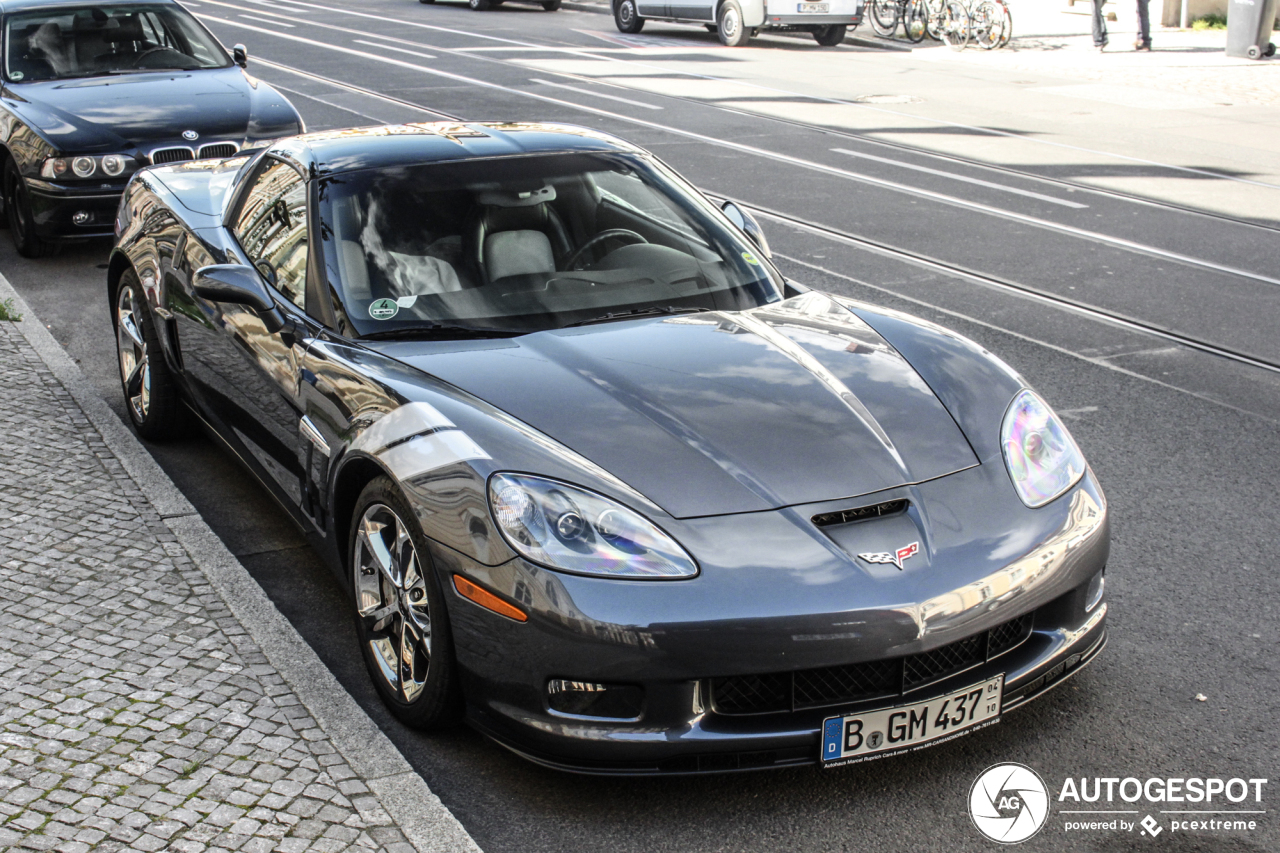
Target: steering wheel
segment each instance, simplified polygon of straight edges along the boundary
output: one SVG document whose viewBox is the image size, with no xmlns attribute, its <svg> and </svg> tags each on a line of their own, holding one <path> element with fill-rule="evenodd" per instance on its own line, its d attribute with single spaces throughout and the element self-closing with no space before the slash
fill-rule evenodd
<svg viewBox="0 0 1280 853">
<path fill-rule="evenodd" d="M 141 68 L 141 62 L 148 56 L 161 51 L 169 51 L 173 49 L 161 45 L 157 45 L 143 50 L 133 61 L 130 67 L 135 68 Z"/>
<path fill-rule="evenodd" d="M 631 244 L 646 244 L 650 242 L 642 235 L 629 229 L 617 228 L 603 231 L 595 235 L 580 247 L 566 260 L 564 265 L 566 270 L 574 270 L 584 254 L 589 250 L 608 239 L 613 238 L 626 239 Z"/>
</svg>

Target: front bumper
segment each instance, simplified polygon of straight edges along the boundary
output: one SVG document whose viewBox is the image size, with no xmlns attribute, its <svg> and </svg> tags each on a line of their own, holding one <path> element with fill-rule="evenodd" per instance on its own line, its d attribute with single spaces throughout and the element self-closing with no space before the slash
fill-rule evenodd
<svg viewBox="0 0 1280 853">
<path fill-rule="evenodd" d="M 27 192 L 30 200 L 36 234 L 44 240 L 77 240 L 113 236 L 117 209 L 127 181 L 91 187 L 62 186 L 43 180 L 27 179 Z M 84 214 L 87 218 L 82 222 L 76 222 L 76 214 Z"/>
<path fill-rule="evenodd" d="M 515 560 L 494 568 L 474 564 L 453 552 L 436 557 L 442 574 L 461 573 L 521 604 L 529 613 L 528 623 L 515 623 L 452 595 L 449 608 L 471 724 L 495 740 L 532 761 L 561 769 L 602 775 L 718 772 L 817 763 L 822 722 L 828 717 L 922 701 L 1004 673 L 1003 711 L 1018 707 L 1054 686 L 1092 660 L 1105 644 L 1106 600 L 1086 611 L 1085 591 L 1107 562 L 1110 533 L 1104 498 L 1090 474 L 1072 492 L 1040 510 L 971 498 L 991 493 L 994 465 L 984 465 L 941 480 L 894 491 L 909 497 L 915 509 L 901 516 L 857 523 L 854 548 L 919 531 L 922 560 L 902 570 L 838 558 L 823 532 L 805 542 L 774 535 L 775 514 L 791 526 L 833 506 L 703 519 L 667 523 L 671 533 L 694 551 L 703 571 L 695 580 L 650 583 L 573 577 Z M 718 690 L 727 680 L 794 674 L 933 655 L 1025 619 L 1030 625 L 1016 646 L 942 673 L 938 678 L 893 696 L 822 702 L 763 710 L 721 707 Z M 645 690 L 643 712 L 634 720 L 574 717 L 548 709 L 548 679 L 639 685 Z"/>
</svg>

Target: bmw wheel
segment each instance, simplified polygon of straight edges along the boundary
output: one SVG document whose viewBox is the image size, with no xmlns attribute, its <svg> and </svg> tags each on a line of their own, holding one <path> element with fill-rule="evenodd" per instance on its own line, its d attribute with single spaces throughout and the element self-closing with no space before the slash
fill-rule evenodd
<svg viewBox="0 0 1280 853">
<path fill-rule="evenodd" d="M 725 0 L 720 8 L 718 19 L 718 31 L 721 42 L 730 47 L 744 46 L 749 42 L 751 35 L 750 30 L 743 24 L 743 13 L 737 0 Z"/>
<path fill-rule="evenodd" d="M 144 295 L 132 270 L 122 276 L 117 291 L 113 316 L 117 340 L 119 366 L 126 407 L 131 421 L 140 435 L 149 440 L 160 441 L 174 437 L 178 431 L 181 412 L 177 389 L 173 378 L 160 347 L 157 335 L 148 315 Z"/>
<path fill-rule="evenodd" d="M 639 33 L 644 25 L 644 19 L 639 16 L 635 0 L 619 0 L 614 7 L 615 25 L 620 32 L 631 34 Z"/>
<path fill-rule="evenodd" d="M 11 230 L 11 235 L 16 249 L 21 256 L 32 259 L 47 257 L 55 253 L 58 244 L 43 239 L 36 234 L 34 217 L 24 179 L 13 161 L 7 160 L 3 177 L 4 206 L 7 221 Z"/>
<path fill-rule="evenodd" d="M 461 713 L 461 699 L 453 657 L 450 628 L 442 591 L 414 515 L 391 480 L 380 476 L 369 483 L 358 500 L 353 519 L 350 547 L 353 590 L 356 597 L 356 630 L 366 664 L 377 691 L 394 715 L 405 724 L 418 729 L 438 728 L 454 722 Z"/>
</svg>

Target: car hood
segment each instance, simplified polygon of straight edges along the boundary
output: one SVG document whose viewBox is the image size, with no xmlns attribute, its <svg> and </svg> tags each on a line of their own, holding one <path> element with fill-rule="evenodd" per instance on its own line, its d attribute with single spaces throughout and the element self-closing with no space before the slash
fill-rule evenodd
<svg viewBox="0 0 1280 853">
<path fill-rule="evenodd" d="M 161 72 L 30 83 L 12 87 L 25 103 L 20 111 L 58 150 L 67 153 L 89 153 L 154 147 L 159 143 L 190 145 L 181 135 L 190 129 L 200 135 L 195 145 L 216 141 L 240 141 L 250 136 L 272 135 L 256 132 L 266 113 L 268 125 L 276 123 L 276 113 L 287 112 L 291 121 L 275 135 L 294 133 L 293 108 L 272 89 L 247 76 L 239 67 L 182 72 Z"/>
<path fill-rule="evenodd" d="M 467 391 L 516 416 L 607 469 L 678 518 L 758 511 L 859 495 L 933 479 L 979 463 L 950 414 L 908 362 L 856 315 L 822 293 L 807 293 L 781 303 L 743 312 L 717 312 L 652 318 L 543 332 L 512 339 L 422 349 L 422 344 L 378 344 L 379 350 Z"/>
</svg>

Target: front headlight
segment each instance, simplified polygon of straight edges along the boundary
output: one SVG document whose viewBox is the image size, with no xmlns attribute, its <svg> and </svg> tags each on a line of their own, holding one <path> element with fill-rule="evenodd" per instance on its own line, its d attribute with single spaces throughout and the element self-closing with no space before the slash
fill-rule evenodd
<svg viewBox="0 0 1280 853">
<path fill-rule="evenodd" d="M 1023 502 L 1030 507 L 1039 507 L 1061 495 L 1081 478 L 1085 469 L 1083 456 L 1068 432 L 1047 404 L 1031 390 L 1023 390 L 1014 399 L 1005 415 L 1002 427 L 1002 444 L 1005 461 L 1016 491 Z"/>
<path fill-rule="evenodd" d="M 132 173 L 138 168 L 137 160 L 127 155 L 112 154 L 103 156 L 80 156 L 72 158 L 47 158 L 42 165 L 41 177 L 48 179 L 59 179 L 73 176 L 82 179 L 103 175 L 113 178 Z"/>
<path fill-rule="evenodd" d="M 649 579 L 693 577 L 698 571 L 696 563 L 679 544 L 644 517 L 610 499 L 558 481 L 521 474 L 494 474 L 489 480 L 488 497 L 492 516 L 508 544 L 526 559 L 557 570 L 600 577 Z"/>
</svg>

